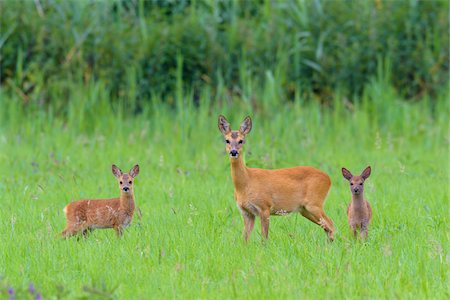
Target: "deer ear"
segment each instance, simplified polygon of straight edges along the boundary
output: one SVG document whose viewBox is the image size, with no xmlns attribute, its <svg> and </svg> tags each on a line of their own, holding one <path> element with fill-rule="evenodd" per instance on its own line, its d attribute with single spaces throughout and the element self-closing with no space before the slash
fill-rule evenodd
<svg viewBox="0 0 450 300">
<path fill-rule="evenodd" d="M 121 170 L 115 165 L 113 163 L 112 168 L 112 172 L 114 176 L 118 178 L 123 174 Z"/>
<path fill-rule="evenodd" d="M 250 117 L 248 115 L 243 121 L 240 128 L 240 132 L 244 134 L 245 135 L 247 134 L 251 131 L 252 127 L 252 121 Z"/>
<path fill-rule="evenodd" d="M 364 168 L 364 170 L 361 174 L 361 177 L 365 180 L 370 176 L 371 172 L 371 168 L 369 165 L 368 168 L 367 166 L 365 170 Z"/>
<path fill-rule="evenodd" d="M 345 168 L 342 168 L 342 173 L 343 177 L 347 179 L 348 180 L 350 180 L 353 176 L 349 170 Z"/>
<path fill-rule="evenodd" d="M 139 174 L 139 165 L 136 164 L 131 170 L 130 169 L 129 175 L 134 178 Z"/>
<path fill-rule="evenodd" d="M 219 115 L 218 120 L 218 127 L 220 131 L 224 134 L 226 134 L 230 132 L 231 130 L 229 122 L 226 119 L 223 115 Z"/>
</svg>

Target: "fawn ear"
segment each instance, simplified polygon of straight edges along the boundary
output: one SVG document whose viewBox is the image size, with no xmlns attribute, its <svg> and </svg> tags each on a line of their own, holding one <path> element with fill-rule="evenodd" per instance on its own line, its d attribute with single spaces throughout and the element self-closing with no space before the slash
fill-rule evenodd
<svg viewBox="0 0 450 300">
<path fill-rule="evenodd" d="M 361 177 L 365 180 L 370 176 L 371 172 L 371 168 L 369 165 L 368 168 L 367 166 L 365 170 L 364 168 L 364 170 L 361 174 Z"/>
<path fill-rule="evenodd" d="M 226 134 L 230 132 L 231 130 L 229 122 L 226 119 L 223 115 L 219 115 L 218 120 L 218 127 L 220 131 L 224 134 Z"/>
<path fill-rule="evenodd" d="M 243 121 L 240 128 L 240 132 L 244 134 L 245 135 L 247 134 L 251 131 L 252 127 L 252 121 L 250 117 L 248 115 Z"/>
<path fill-rule="evenodd" d="M 139 165 L 136 164 L 131 170 L 130 169 L 129 175 L 134 178 L 135 177 L 139 174 Z"/>
<path fill-rule="evenodd" d="M 347 179 L 348 180 L 350 180 L 353 176 L 349 170 L 343 167 L 342 169 L 342 173 L 343 177 Z"/>
<path fill-rule="evenodd" d="M 123 174 L 121 170 L 114 164 L 112 166 L 112 172 L 114 176 L 118 178 Z"/>
</svg>

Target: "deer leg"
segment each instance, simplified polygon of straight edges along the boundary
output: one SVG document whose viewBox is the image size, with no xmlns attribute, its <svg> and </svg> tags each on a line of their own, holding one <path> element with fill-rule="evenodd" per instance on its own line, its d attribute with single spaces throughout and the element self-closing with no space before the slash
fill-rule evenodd
<svg viewBox="0 0 450 300">
<path fill-rule="evenodd" d="M 333 222 L 325 213 L 322 209 L 323 217 L 324 219 L 325 217 L 326 222 L 328 225 L 328 230 L 326 230 L 329 241 L 333 241 L 334 239 L 334 232 L 335 230 Z"/>
<path fill-rule="evenodd" d="M 80 225 L 76 225 L 68 226 L 66 228 L 61 234 L 63 238 L 67 238 L 78 234 L 81 230 L 82 233 L 85 229 L 84 224 Z"/>
<path fill-rule="evenodd" d="M 301 214 L 308 219 L 313 222 L 317 224 L 323 228 L 327 234 L 329 240 L 331 243 L 334 239 L 334 226 L 332 221 L 325 213 L 321 207 L 313 206 L 309 206 L 301 210 Z"/>
<path fill-rule="evenodd" d="M 362 239 L 366 239 L 368 235 L 368 226 L 367 222 L 362 222 L 360 231 L 360 235 Z"/>
<path fill-rule="evenodd" d="M 355 225 L 351 225 L 351 229 L 353 233 L 354 238 L 357 238 L 358 237 L 358 233 L 357 226 Z"/>
<path fill-rule="evenodd" d="M 244 219 L 244 227 L 243 236 L 246 242 L 247 242 L 253 229 L 255 220 L 255 216 L 247 212 L 243 212 L 242 214 Z"/>
<path fill-rule="evenodd" d="M 123 234 L 123 227 L 121 226 L 115 226 L 114 229 L 116 231 L 117 237 L 119 237 L 120 238 Z"/>
<path fill-rule="evenodd" d="M 75 234 L 75 232 L 72 227 L 67 226 L 61 233 L 62 238 L 67 238 Z"/>
<path fill-rule="evenodd" d="M 91 228 L 87 228 L 83 230 L 82 233 L 83 237 L 86 238 L 87 238 L 92 231 L 92 230 Z"/>
<path fill-rule="evenodd" d="M 270 211 L 268 210 L 264 211 L 261 211 L 260 215 L 261 221 L 261 233 L 264 239 L 267 240 L 268 238 L 269 229 L 270 217 Z"/>
</svg>

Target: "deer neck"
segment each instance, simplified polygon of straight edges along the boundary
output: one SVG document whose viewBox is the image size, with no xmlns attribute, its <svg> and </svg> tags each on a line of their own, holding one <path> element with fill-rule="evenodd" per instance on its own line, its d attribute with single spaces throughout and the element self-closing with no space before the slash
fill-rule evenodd
<svg viewBox="0 0 450 300">
<path fill-rule="evenodd" d="M 235 190 L 239 190 L 244 188 L 247 186 L 249 179 L 248 171 L 243 160 L 243 159 L 242 155 L 239 155 L 237 159 L 230 158 L 231 166 L 231 170 L 232 180 L 235 187 Z"/>
<path fill-rule="evenodd" d="M 352 200 L 355 206 L 355 207 L 359 207 L 362 206 L 362 205 L 364 201 L 364 197 L 363 193 L 359 193 L 361 194 L 355 195 L 353 194 L 352 196 Z"/>
<path fill-rule="evenodd" d="M 120 209 L 131 212 L 135 211 L 134 210 L 135 205 L 134 202 L 134 194 L 132 193 L 123 193 L 122 191 L 120 198 Z"/>
</svg>

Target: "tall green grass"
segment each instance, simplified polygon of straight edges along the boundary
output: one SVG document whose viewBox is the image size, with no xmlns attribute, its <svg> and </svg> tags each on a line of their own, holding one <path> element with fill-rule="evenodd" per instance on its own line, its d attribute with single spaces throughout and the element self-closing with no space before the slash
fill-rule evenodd
<svg viewBox="0 0 450 300">
<path fill-rule="evenodd" d="M 196 108 L 193 104 L 195 95 L 180 80 L 172 105 L 154 95 L 144 107 L 126 98 L 116 103 L 108 102 L 108 89 L 96 81 L 81 89 L 69 84 L 70 93 L 64 94 L 58 85 L 52 86 L 52 97 L 66 96 L 68 105 L 60 108 L 56 102 L 44 109 L 38 104 L 23 105 L 23 100 L 2 90 L 0 100 L 0 196 L 0 298 L 8 298 L 8 288 L 13 288 L 17 299 L 31 297 L 27 289 L 32 282 L 45 299 L 57 298 L 79 299 L 216 298 L 449 298 L 449 242 L 449 172 L 449 111 L 448 92 L 444 91 L 435 98 L 413 103 L 402 101 L 383 75 L 373 80 L 359 99 L 353 103 L 336 93 L 331 107 L 304 100 L 299 92 L 292 102 L 280 106 L 279 79 L 268 71 L 268 84 L 258 89 L 247 76 L 243 97 L 220 97 L 213 103 L 210 89 L 202 90 Z M 234 201 L 229 162 L 217 123 L 218 113 L 226 115 L 235 129 L 246 114 L 253 116 L 253 129 L 245 146 L 245 159 L 248 166 L 266 168 L 312 165 L 326 171 L 332 179 L 333 185 L 324 208 L 337 227 L 336 242 L 328 244 L 323 230 L 298 214 L 271 219 L 269 242 L 262 245 L 258 222 L 249 243 L 245 244 L 241 237 L 243 222 Z M 127 170 L 136 162 L 142 167 L 135 184 L 136 202 L 142 213 L 142 219 L 136 216 L 122 239 L 117 239 L 112 230 L 97 230 L 86 240 L 59 240 L 58 235 L 65 225 L 62 209 L 69 201 L 89 197 L 107 198 L 118 195 L 117 183 L 109 170 L 112 162 Z M 367 242 L 353 241 L 346 222 L 346 207 L 351 198 L 346 181 L 339 172 L 342 165 L 356 172 L 370 164 L 374 170 L 367 182 L 366 195 L 373 207 L 374 215 Z"/>
<path fill-rule="evenodd" d="M 242 83 L 251 77 L 254 84 L 261 86 L 267 82 L 268 71 L 280 81 L 282 99 L 294 100 L 299 86 L 303 100 L 319 99 L 331 103 L 335 90 L 339 89 L 349 99 L 360 98 L 365 86 L 376 73 L 381 58 L 389 57 L 392 65 L 392 85 L 404 99 L 418 99 L 427 94 L 435 96 L 448 82 L 449 41 L 448 0 L 422 1 L 390 1 L 380 0 L 358 1 L 291 0 L 285 1 L 180 1 L 156 1 L 133 0 L 95 1 L 79 0 L 57 1 L 50 0 L 28 1 L 5 0 L 0 2 L 0 64 L 0 81 L 5 88 L 23 98 L 25 102 L 49 103 L 58 102 L 61 107 L 65 107 L 70 82 L 87 83 L 100 80 L 110 92 L 114 102 L 126 97 L 145 103 L 153 94 L 162 95 L 165 102 L 175 89 L 180 72 L 184 82 L 193 91 L 196 101 L 206 86 L 215 94 L 225 91 L 227 95 L 241 97 L 246 91 Z M 59 86 L 66 97 L 54 99 L 49 96 L 53 85 Z M 129 77 L 135 77 L 130 88 Z M 180 57 L 183 63 L 180 71 Z"/>
</svg>

